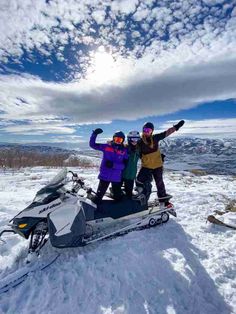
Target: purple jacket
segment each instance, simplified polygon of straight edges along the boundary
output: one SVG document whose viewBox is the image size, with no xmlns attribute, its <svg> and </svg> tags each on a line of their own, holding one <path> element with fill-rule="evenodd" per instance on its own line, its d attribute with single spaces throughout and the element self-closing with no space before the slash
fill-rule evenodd
<svg viewBox="0 0 236 314">
<path fill-rule="evenodd" d="M 122 172 L 125 167 L 125 162 L 128 158 L 128 154 L 127 150 L 123 145 L 107 144 L 98 144 L 96 143 L 96 139 L 97 135 L 93 132 L 90 138 L 90 147 L 96 150 L 99 150 L 103 152 L 103 157 L 100 168 L 100 173 L 98 177 L 100 179 L 105 181 L 114 182 L 121 182 L 122 174 Z"/>
</svg>

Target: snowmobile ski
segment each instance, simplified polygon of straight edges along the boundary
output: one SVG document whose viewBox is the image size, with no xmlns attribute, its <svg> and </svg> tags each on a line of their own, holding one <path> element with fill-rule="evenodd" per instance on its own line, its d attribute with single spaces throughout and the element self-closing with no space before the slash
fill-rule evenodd
<svg viewBox="0 0 236 314">
<path fill-rule="evenodd" d="M 28 264 L 24 267 L 8 275 L 4 278 L 0 280 L 0 295 L 19 285 L 25 281 L 28 277 L 31 274 L 37 271 L 41 271 L 45 269 L 54 263 L 60 255 L 58 252 L 56 255 L 52 257 L 47 260 L 41 261 L 38 260 L 37 262 L 30 264 Z"/>
</svg>

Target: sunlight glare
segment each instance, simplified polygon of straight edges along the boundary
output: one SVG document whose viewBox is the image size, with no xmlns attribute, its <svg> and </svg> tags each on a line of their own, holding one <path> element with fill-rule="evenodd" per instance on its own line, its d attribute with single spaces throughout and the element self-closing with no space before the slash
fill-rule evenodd
<svg viewBox="0 0 236 314">
<path fill-rule="evenodd" d="M 91 82 L 98 84 L 103 84 L 110 83 L 115 81 L 120 78 L 119 77 L 121 73 L 121 68 L 120 70 L 118 64 L 115 60 L 113 56 L 102 48 L 99 48 L 91 57 L 91 64 L 89 69 L 88 69 L 86 78 Z"/>
</svg>

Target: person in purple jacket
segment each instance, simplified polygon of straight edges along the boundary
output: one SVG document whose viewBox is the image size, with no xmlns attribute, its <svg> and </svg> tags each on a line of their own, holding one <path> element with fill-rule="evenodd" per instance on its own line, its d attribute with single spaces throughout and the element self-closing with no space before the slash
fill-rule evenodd
<svg viewBox="0 0 236 314">
<path fill-rule="evenodd" d="M 90 147 L 103 152 L 103 158 L 100 167 L 100 172 L 98 177 L 100 181 L 97 189 L 96 196 L 92 201 L 97 204 L 101 203 L 103 197 L 110 183 L 112 184 L 112 188 L 115 200 L 118 201 L 122 198 L 121 186 L 122 184 L 122 172 L 128 159 L 128 155 L 127 148 L 124 147 L 124 143 L 125 137 L 124 133 L 120 131 L 115 132 L 113 136 L 113 140 L 109 143 L 105 144 L 100 144 L 96 142 L 97 135 L 103 133 L 103 129 L 97 128 L 93 132 L 90 138 Z"/>
</svg>

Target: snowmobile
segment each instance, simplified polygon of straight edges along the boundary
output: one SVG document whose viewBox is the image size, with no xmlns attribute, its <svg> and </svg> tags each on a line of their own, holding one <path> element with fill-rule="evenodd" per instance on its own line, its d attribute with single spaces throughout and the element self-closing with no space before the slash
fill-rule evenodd
<svg viewBox="0 0 236 314">
<path fill-rule="evenodd" d="M 91 188 L 86 186 L 84 179 L 80 178 L 76 173 L 69 171 L 65 168 L 60 171 L 52 181 L 47 185 L 38 191 L 32 203 L 10 220 L 9 225 L 9 229 L 0 232 L 0 239 L 3 234 L 12 232 L 30 240 L 29 245 L 27 261 L 30 262 L 32 256 L 38 255 L 41 249 L 49 239 L 53 247 L 59 248 L 63 248 L 83 246 L 96 241 L 105 239 L 123 234 L 135 229 L 150 227 L 165 223 L 169 220 L 169 214 L 176 216 L 175 210 L 166 208 L 162 200 L 149 201 L 149 196 L 144 193 L 140 193 L 132 199 L 125 198 L 118 202 L 108 198 L 103 200 L 101 204 L 97 205 L 93 202 L 93 195 L 97 195 Z M 77 194 L 81 189 L 87 192 L 84 196 Z M 168 201 L 172 196 L 167 196 Z"/>
</svg>

